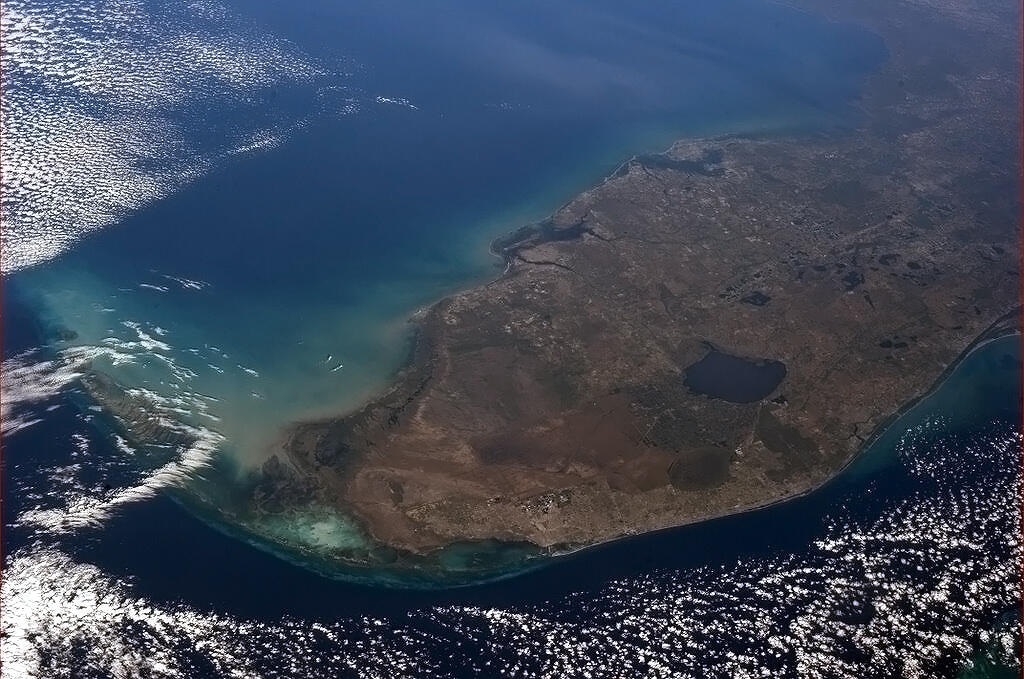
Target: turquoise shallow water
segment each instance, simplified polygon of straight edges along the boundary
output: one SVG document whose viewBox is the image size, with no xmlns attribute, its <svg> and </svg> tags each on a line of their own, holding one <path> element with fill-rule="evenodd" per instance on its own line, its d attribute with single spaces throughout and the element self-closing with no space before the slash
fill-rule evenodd
<svg viewBox="0 0 1024 679">
<path fill-rule="evenodd" d="M 472 677 L 499 668 L 526 677 L 606 672 L 618 676 L 634 671 L 639 658 L 676 676 L 705 676 L 708 668 L 775 676 L 956 676 L 968 666 L 983 673 L 1019 664 L 1019 652 L 1000 618 L 1020 605 L 1018 507 L 1020 475 L 1020 337 L 988 342 L 965 358 L 935 392 L 898 419 L 847 472 L 813 494 L 763 510 L 624 540 L 546 562 L 544 568 L 484 585 L 452 590 L 395 590 L 324 578 L 203 525 L 166 498 L 157 497 L 71 534 L 54 535 L 29 524 L 5 525 L 4 667 L 79 667 L 85 676 L 109 676 L 111 668 L 145 669 L 157 657 L 170 676 L 226 676 L 229 668 L 299 678 L 326 671 L 342 676 Z M 36 404 L 45 421 L 9 439 L 5 487 L 12 492 L 6 510 L 19 518 L 43 497 L 52 504 L 95 478 L 130 482 L 133 468 L 86 419 L 55 397 Z M 53 444 L 68 439 L 81 442 L 87 458 Z M 26 346 L 8 325 L 4 346 Z"/>
<path fill-rule="evenodd" d="M 852 122 L 859 84 L 885 57 L 876 37 L 756 1 L 615 3 L 380 2 L 108 3 L 8 0 L 4 7 L 5 185 L 21 175 L 50 208 L 17 213 L 55 241 L 31 239 L 3 285 L 3 561 L 0 650 L 5 676 L 308 677 L 835 677 L 955 677 L 972 658 L 1019 667 L 1019 648 L 1000 631 L 1005 610 L 1019 608 L 1020 338 L 992 341 L 966 358 L 935 393 L 897 420 L 848 471 L 816 493 L 771 508 L 595 547 L 486 584 L 452 589 L 385 588 L 383 571 L 318 574 L 332 545 L 356 542 L 340 522 L 311 513 L 274 527 L 285 542 L 277 551 L 226 520 L 236 473 L 270 452 L 278 426 L 295 416 L 344 408 L 378 388 L 403 358 L 407 314 L 438 296 L 498 273 L 485 250 L 490 237 L 543 215 L 635 152 L 659 149 L 676 136 L 771 128 L 819 129 Z M 75 374 L 89 361 L 140 391 L 170 423 L 191 422 L 200 445 L 142 451 L 121 437 L 76 387 Z M 8 122 L 15 116 L 47 171 L 12 173 Z M 480 557 L 476 548 L 446 554 L 451 572 Z M 4 258 L 26 243 L 12 239 L 6 201 Z M 88 41 L 97 31 L 118 37 L 113 41 Z"/>
<path fill-rule="evenodd" d="M 268 27 L 323 72 L 307 82 L 259 90 L 265 115 L 293 116 L 293 125 L 278 124 L 280 144 L 226 156 L 188 186 L 83 239 L 58 258 L 9 276 L 9 287 L 37 316 L 66 360 L 108 373 L 169 420 L 185 422 L 203 441 L 186 462 L 183 475 L 206 480 L 188 484 L 215 507 L 230 503 L 230 485 L 275 452 L 282 426 L 295 419 L 335 413 L 353 407 L 384 387 L 405 358 L 410 336 L 409 315 L 446 294 L 498 275 L 500 263 L 487 253 L 490 239 L 543 216 L 609 173 L 632 153 L 658 151 L 680 136 L 830 128 L 854 123 L 858 88 L 885 56 L 880 41 L 865 31 L 752 0 L 714 4 L 661 2 L 629 7 L 615 3 L 444 3 L 429 10 L 411 4 L 314 2 L 300 6 L 265 1 L 243 7 L 256 27 Z M 329 552 L 355 536 L 345 517 L 324 514 L 260 528 L 271 539 Z M 230 126 L 240 113 L 235 105 L 177 112 L 193 126 Z M 200 134 L 195 144 L 215 144 Z"/>
</svg>

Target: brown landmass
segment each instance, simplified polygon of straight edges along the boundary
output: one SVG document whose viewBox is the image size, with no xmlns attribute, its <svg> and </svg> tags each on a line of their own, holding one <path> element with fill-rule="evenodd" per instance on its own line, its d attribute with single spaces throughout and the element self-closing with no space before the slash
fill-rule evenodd
<svg viewBox="0 0 1024 679">
<path fill-rule="evenodd" d="M 1018 217 L 1019 21 L 1014 2 L 825 2 L 800 3 L 837 19 L 863 22 L 884 37 L 890 60 L 865 86 L 862 126 L 854 131 L 785 138 L 727 138 L 679 142 L 663 155 L 633 158 L 603 184 L 577 197 L 543 223 L 522 229 L 494 245 L 509 265 L 500 279 L 440 301 L 421 317 L 413 357 L 392 388 L 357 412 L 329 420 L 295 424 L 288 432 L 283 455 L 268 462 L 253 497 L 258 512 L 279 512 L 314 505 L 342 508 L 382 544 L 419 555 L 466 540 L 524 541 L 545 548 L 589 544 L 740 511 L 806 492 L 834 476 L 896 411 L 926 391 L 975 338 L 1019 305 Z M 765 398 L 739 404 L 695 393 L 684 384 L 686 371 L 713 348 L 729 355 L 784 363 L 786 375 Z"/>
</svg>

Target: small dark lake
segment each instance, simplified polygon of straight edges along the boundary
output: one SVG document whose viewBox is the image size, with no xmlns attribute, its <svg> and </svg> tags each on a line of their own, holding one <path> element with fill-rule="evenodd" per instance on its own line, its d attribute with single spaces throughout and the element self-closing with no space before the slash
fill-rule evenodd
<svg viewBox="0 0 1024 679">
<path fill-rule="evenodd" d="M 734 356 L 712 348 L 705 357 L 688 367 L 685 372 L 684 385 L 696 393 L 736 403 L 749 403 L 758 401 L 770 395 L 784 379 L 787 373 L 784 363 L 768 359 L 754 360 Z"/>
</svg>

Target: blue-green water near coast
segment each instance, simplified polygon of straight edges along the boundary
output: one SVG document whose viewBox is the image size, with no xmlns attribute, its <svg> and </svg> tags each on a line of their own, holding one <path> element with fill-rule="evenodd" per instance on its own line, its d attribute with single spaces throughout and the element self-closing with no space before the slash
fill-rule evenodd
<svg viewBox="0 0 1024 679">
<path fill-rule="evenodd" d="M 855 124 L 858 89 L 886 55 L 876 35 L 855 27 L 835 24 L 757 0 L 731 0 L 727 5 L 663 2 L 628 8 L 616 3 L 446 3 L 430 9 L 408 4 L 263 2 L 245 6 L 247 16 L 295 45 L 324 72 L 302 83 L 253 94 L 280 117 L 310 110 L 273 148 L 233 154 L 181 189 L 125 217 L 115 226 L 88 234 L 60 257 L 10 275 L 7 291 L 33 310 L 58 353 L 113 377 L 168 420 L 180 420 L 202 439 L 184 466 L 192 496 L 206 501 L 206 513 L 232 512 L 230 487 L 278 450 L 283 427 L 292 420 L 343 412 L 384 388 L 407 354 L 411 314 L 442 296 L 499 275 L 501 263 L 487 252 L 492 238 L 544 217 L 576 193 L 598 182 L 632 154 L 659 151 L 681 136 L 829 130 Z M 248 526 L 273 542 L 323 556 L 365 541 L 347 517 L 324 511 Z M 204 112 L 201 123 L 229 129 L 238 115 L 234 105 Z"/>
<path fill-rule="evenodd" d="M 896 420 L 847 471 L 818 491 L 771 508 L 606 544 L 548 562 L 544 568 L 487 584 L 451 590 L 390 590 L 321 577 L 196 522 L 177 504 L 159 496 L 55 542 L 7 526 L 7 544 L 17 546 L 8 562 L 5 612 L 14 635 L 31 632 L 59 664 L 84 646 L 99 655 L 92 661 L 104 668 L 114 654 L 160 652 L 162 662 L 188 676 L 222 676 L 217 667 L 229 666 L 305 677 L 311 671 L 427 677 L 477 676 L 489 667 L 518 668 L 520 676 L 550 676 L 552 666 L 571 674 L 605 663 L 624 672 L 629 658 L 668 668 L 671 676 L 696 676 L 705 667 L 752 668 L 785 676 L 892 676 L 919 663 L 937 669 L 928 676 L 1010 671 L 1020 661 L 1012 619 L 1019 601 L 1017 503 L 1020 487 L 1021 339 L 1014 335 L 983 343 L 961 361 L 933 392 Z M 66 461 L 55 442 L 80 435 L 107 478 L 125 472 L 116 455 L 102 452 L 103 436 L 73 411 L 59 407 L 46 426 L 26 428 L 7 451 L 17 462 L 8 465 L 9 511 L 17 515 L 56 483 Z M 18 346 L 16 333 L 6 331 L 7 346 Z"/>
<path fill-rule="evenodd" d="M 234 5 L 127 2 L 117 48 L 127 51 L 134 26 L 152 26 L 132 59 L 104 53 L 82 64 L 150 70 L 118 92 L 94 84 L 70 93 L 52 85 L 43 59 L 14 87 L 35 110 L 67 111 L 72 95 L 82 111 L 60 125 L 79 132 L 81 147 L 126 157 L 132 173 L 111 160 L 83 180 L 66 161 L 94 168 L 85 152 L 52 161 L 62 191 L 52 199 L 74 216 L 105 200 L 130 207 L 104 228 L 80 232 L 69 218 L 64 241 L 6 272 L 3 288 L 5 372 L 3 641 L 4 670 L 34 676 L 176 676 L 706 676 L 710 666 L 732 676 L 916 676 L 914 662 L 953 677 L 974 649 L 1003 642 L 982 632 L 1019 601 L 1015 498 L 1019 491 L 1020 350 L 1016 337 L 988 343 L 967 357 L 935 393 L 894 423 L 846 473 L 815 493 L 765 510 L 616 542 L 544 562 L 542 569 L 451 591 L 373 587 L 393 575 L 337 572 L 321 578 L 331 547 L 361 540 L 341 516 L 304 516 L 280 526 L 232 526 L 231 484 L 273 452 L 282 424 L 351 407 L 382 387 L 405 358 L 410 314 L 439 297 L 501 273 L 486 247 L 492 238 L 545 215 L 634 153 L 662 150 L 674 138 L 731 133 L 820 132 L 855 126 L 857 93 L 886 55 L 876 35 L 759 0 L 713 2 L 307 2 L 260 1 Z M 74 382 L 86 365 L 108 372 L 198 442 L 184 449 L 141 450 L 108 426 Z M 4 20 L 27 32 L 51 14 L 87 37 L 121 4 L 6 2 Z M 182 139 L 152 146 L 140 123 L 176 124 Z M 174 73 L 201 56 L 200 77 L 174 85 Z M 16 76 L 27 48 L 4 63 Z"/>
</svg>

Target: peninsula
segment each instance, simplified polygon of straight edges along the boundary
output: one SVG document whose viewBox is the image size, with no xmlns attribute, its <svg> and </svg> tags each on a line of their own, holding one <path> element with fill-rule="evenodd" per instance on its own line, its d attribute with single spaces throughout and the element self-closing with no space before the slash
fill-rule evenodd
<svg viewBox="0 0 1024 679">
<path fill-rule="evenodd" d="M 508 266 L 497 280 L 442 300 L 421 315 L 411 359 L 391 388 L 354 413 L 289 426 L 278 454 L 265 464 L 252 486 L 251 511 L 265 516 L 327 506 L 354 518 L 373 542 L 404 554 L 428 555 L 455 543 L 490 541 L 530 544 L 541 550 L 572 548 L 750 509 L 806 492 L 833 477 L 893 414 L 927 390 L 974 339 L 1000 322 L 1015 328 L 1019 297 L 1019 55 L 1017 3 L 999 0 L 800 0 L 801 7 L 839 20 L 861 22 L 884 37 L 890 59 L 865 85 L 858 129 L 787 136 L 682 140 L 660 155 L 634 157 L 600 185 L 576 197 L 542 223 L 525 227 L 493 244 Z"/>
</svg>

